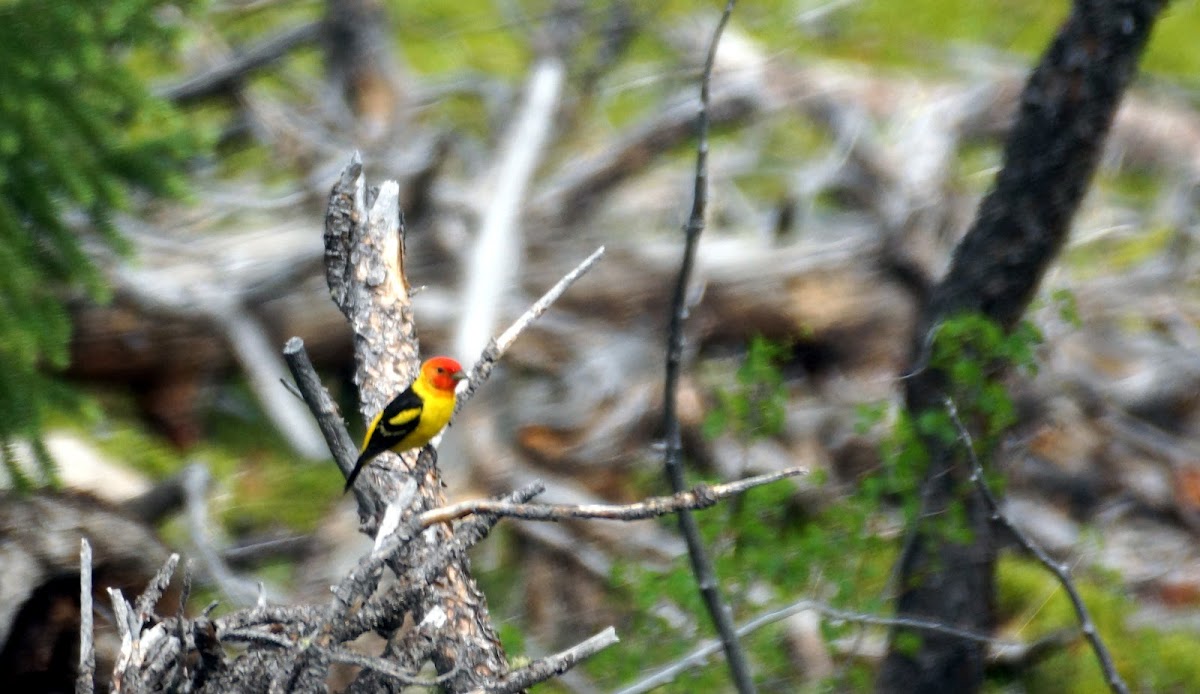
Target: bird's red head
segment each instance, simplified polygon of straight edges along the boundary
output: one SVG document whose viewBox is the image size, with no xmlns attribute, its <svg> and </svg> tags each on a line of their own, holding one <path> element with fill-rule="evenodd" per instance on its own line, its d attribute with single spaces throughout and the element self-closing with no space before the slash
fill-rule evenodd
<svg viewBox="0 0 1200 694">
<path fill-rule="evenodd" d="M 458 381 L 468 378 L 460 365 L 455 359 L 443 356 L 439 356 L 428 359 L 422 364 L 420 377 L 428 383 L 435 389 L 450 393 L 454 393 Z"/>
</svg>

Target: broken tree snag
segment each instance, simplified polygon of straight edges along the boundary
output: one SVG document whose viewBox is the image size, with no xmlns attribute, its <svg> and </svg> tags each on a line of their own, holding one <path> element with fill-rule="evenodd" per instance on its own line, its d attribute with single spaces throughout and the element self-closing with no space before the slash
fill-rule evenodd
<svg viewBox="0 0 1200 694">
<path fill-rule="evenodd" d="M 389 180 L 373 191 L 366 188 L 360 157 L 356 153 L 331 192 L 325 227 L 326 269 L 331 296 L 350 323 L 354 336 L 361 413 L 368 420 L 415 377 L 418 361 L 418 347 L 407 284 L 403 275 L 403 249 L 397 184 Z M 381 634 L 389 640 L 387 655 L 407 671 L 417 672 L 426 659 L 431 659 L 440 674 L 450 677 L 445 686 L 452 691 L 465 691 L 491 683 L 507 672 L 506 657 L 490 622 L 485 598 L 472 580 L 464 549 L 446 525 L 438 525 L 407 542 L 392 562 L 397 575 L 404 575 L 404 567 L 420 566 L 440 549 L 452 548 L 453 558 L 412 611 L 412 628 Z M 417 490 L 400 510 L 403 518 L 445 504 L 440 473 L 430 453 L 413 451 L 401 455 L 386 453 L 373 460 L 357 483 L 371 486 L 385 502 L 374 513 L 360 507 L 365 527 L 380 528 L 388 501 L 404 498 L 405 483 L 416 482 Z"/>
<path fill-rule="evenodd" d="M 912 417 L 943 407 L 951 385 L 948 373 L 927 363 L 928 344 L 933 331 L 944 320 L 962 312 L 980 315 L 1010 329 L 1021 319 L 1046 270 L 1064 244 L 1072 220 L 1096 168 L 1117 107 L 1134 74 L 1153 23 L 1165 4 L 1160 0 L 1076 0 L 1071 14 L 1024 87 L 1015 123 L 1005 143 L 1003 168 L 979 209 L 974 224 L 955 250 L 950 268 L 934 291 L 914 334 L 912 376 L 906 380 L 906 405 Z M 971 463 L 961 445 L 926 435 L 921 439 L 930 460 L 921 492 L 921 508 L 899 560 L 897 615 L 936 621 L 951 626 L 989 634 L 994 626 L 994 566 L 996 557 L 990 513 L 980 492 L 969 485 Z M 891 648 L 877 681 L 878 692 L 974 692 L 982 685 L 985 651 L 979 643 L 897 627 L 892 630 Z M 962 544 L 947 538 L 921 519 L 940 516 L 956 506 L 965 509 L 971 540 Z M 920 635 L 917 648 L 904 647 Z"/>
</svg>

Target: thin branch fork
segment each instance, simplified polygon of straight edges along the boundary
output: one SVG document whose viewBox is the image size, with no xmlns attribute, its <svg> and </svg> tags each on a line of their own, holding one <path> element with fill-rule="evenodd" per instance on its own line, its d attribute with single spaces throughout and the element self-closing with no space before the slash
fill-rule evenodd
<svg viewBox="0 0 1200 694">
<path fill-rule="evenodd" d="M 976 452 L 972 435 L 962 421 L 954 400 L 947 396 L 944 403 L 968 455 L 971 465 L 970 481 L 976 485 L 991 515 L 991 520 L 1001 525 L 1010 532 L 1022 548 L 1053 573 L 1068 595 L 1079 622 L 1081 631 L 1095 654 L 1111 690 L 1117 694 L 1129 694 L 1128 686 L 1117 671 L 1109 650 L 1100 636 L 1088 609 L 1072 580 L 1069 566 L 1056 561 L 1037 543 L 1014 524 L 1000 508 L 997 498 L 986 481 L 983 468 Z"/>
<path fill-rule="evenodd" d="M 422 527 L 452 521 L 472 514 L 488 514 L 534 521 L 560 521 L 576 519 L 591 519 L 621 521 L 640 520 L 667 515 L 685 509 L 697 510 L 710 507 L 722 499 L 744 492 L 749 489 L 805 473 L 806 468 L 794 467 L 779 472 L 764 474 L 728 483 L 712 485 L 698 485 L 691 490 L 668 496 L 650 498 L 636 503 L 621 505 L 595 504 L 572 505 L 566 504 L 519 504 L 493 499 L 479 499 L 462 502 L 426 511 L 420 515 L 418 521 Z"/>
</svg>

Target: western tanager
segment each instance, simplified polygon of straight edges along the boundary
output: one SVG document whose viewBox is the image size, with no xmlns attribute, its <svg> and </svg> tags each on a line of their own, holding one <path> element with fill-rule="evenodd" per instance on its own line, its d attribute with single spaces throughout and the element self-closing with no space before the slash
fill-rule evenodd
<svg viewBox="0 0 1200 694">
<path fill-rule="evenodd" d="M 390 450 L 400 452 L 422 447 L 435 437 L 449 423 L 455 407 L 455 390 L 458 382 L 467 378 L 460 364 L 451 357 L 432 357 L 422 364 L 417 379 L 405 390 L 385 406 L 368 427 L 360 454 L 343 490 L 348 491 L 367 462 L 384 451 Z"/>
</svg>

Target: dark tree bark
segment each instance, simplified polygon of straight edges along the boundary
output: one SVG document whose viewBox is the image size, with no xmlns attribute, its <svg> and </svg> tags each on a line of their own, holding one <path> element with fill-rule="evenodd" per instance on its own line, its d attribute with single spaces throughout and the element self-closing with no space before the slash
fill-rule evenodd
<svg viewBox="0 0 1200 694">
<path fill-rule="evenodd" d="M 935 289 L 914 335 L 911 377 L 906 380 L 906 401 L 910 414 L 943 408 L 948 386 L 946 374 L 926 363 L 929 338 L 940 321 L 963 312 L 978 313 L 1010 329 L 1020 320 L 1045 271 L 1065 242 L 1071 221 L 1093 175 L 1117 106 L 1131 80 L 1153 24 L 1165 4 L 1160 0 L 1076 0 L 1071 13 L 1025 86 L 1017 119 L 1005 145 L 1004 164 L 992 189 L 982 202 L 974 224 L 955 251 L 949 271 Z M 962 446 L 929 438 L 923 442 L 929 454 L 929 468 L 921 491 L 920 515 L 900 558 L 897 614 L 918 617 L 979 632 L 993 629 L 995 547 L 986 509 L 969 480 L 970 463 Z M 974 692 L 982 685 L 985 645 L 948 636 L 893 629 L 889 653 L 876 684 L 879 692 Z M 944 517 L 954 507 L 964 508 L 971 535 L 969 542 L 954 542 L 920 519 Z"/>
</svg>

